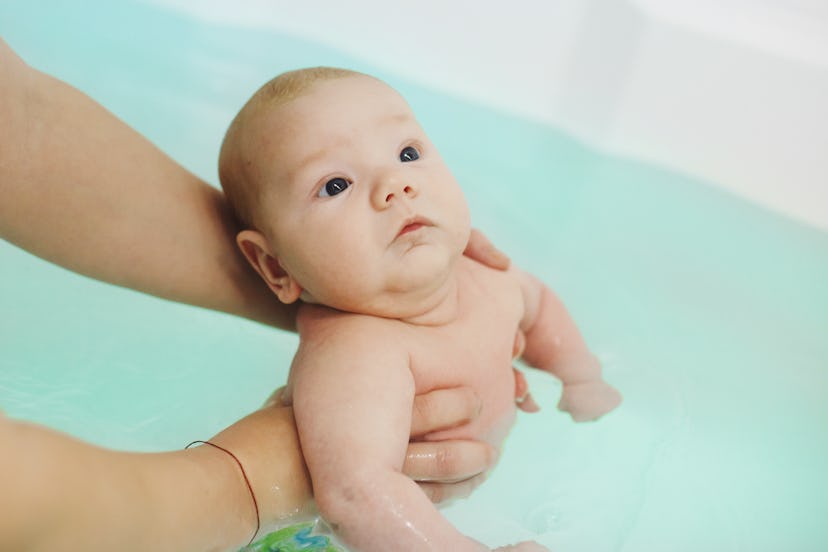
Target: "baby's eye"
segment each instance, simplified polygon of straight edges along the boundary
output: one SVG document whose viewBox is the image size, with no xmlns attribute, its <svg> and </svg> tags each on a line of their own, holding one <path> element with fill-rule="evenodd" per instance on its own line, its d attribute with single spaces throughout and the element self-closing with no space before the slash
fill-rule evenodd
<svg viewBox="0 0 828 552">
<path fill-rule="evenodd" d="M 401 151 L 400 156 L 400 162 L 409 162 L 417 160 L 420 158 L 420 154 L 418 150 L 411 146 L 407 146 Z"/>
<path fill-rule="evenodd" d="M 318 196 L 321 197 L 335 196 L 344 191 L 352 184 L 339 176 L 328 181 L 319 191 Z"/>
</svg>

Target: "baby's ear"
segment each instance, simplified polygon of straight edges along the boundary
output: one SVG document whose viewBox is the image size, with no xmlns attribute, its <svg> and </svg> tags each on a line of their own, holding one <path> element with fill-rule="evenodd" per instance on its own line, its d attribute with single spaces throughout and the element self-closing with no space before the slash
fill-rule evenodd
<svg viewBox="0 0 828 552">
<path fill-rule="evenodd" d="M 296 280 L 281 266 L 277 257 L 272 253 L 268 242 L 264 235 L 257 231 L 251 230 L 242 230 L 236 237 L 236 242 L 246 258 L 251 265 L 283 303 L 288 304 L 295 302 L 300 296 L 303 290 Z"/>
</svg>

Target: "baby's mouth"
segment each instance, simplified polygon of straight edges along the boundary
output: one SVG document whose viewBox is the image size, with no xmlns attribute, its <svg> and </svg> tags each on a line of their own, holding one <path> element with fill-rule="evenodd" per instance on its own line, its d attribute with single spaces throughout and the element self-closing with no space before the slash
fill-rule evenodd
<svg viewBox="0 0 828 552">
<path fill-rule="evenodd" d="M 415 232 L 427 226 L 433 226 L 432 222 L 424 217 L 417 216 L 408 218 L 404 221 L 396 237 L 398 237 Z"/>
<path fill-rule="evenodd" d="M 421 223 L 411 223 L 407 225 L 400 231 L 400 235 L 403 235 L 407 233 L 415 231 L 425 226 Z"/>
</svg>

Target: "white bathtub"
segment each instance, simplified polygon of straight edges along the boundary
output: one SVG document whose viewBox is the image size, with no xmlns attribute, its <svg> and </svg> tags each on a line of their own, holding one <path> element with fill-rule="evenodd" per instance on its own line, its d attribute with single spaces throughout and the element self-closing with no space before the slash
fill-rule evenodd
<svg viewBox="0 0 828 552">
<path fill-rule="evenodd" d="M 197 17 L 248 26 L 268 27 L 337 47 L 380 67 L 439 90 L 550 123 L 607 152 L 621 154 L 697 176 L 776 211 L 822 229 L 828 229 L 828 6 L 819 0 L 618 0 L 517 0 L 506 2 L 421 0 L 415 3 L 394 5 L 378 0 L 288 2 L 268 0 L 241 0 L 231 3 L 215 0 L 148 0 L 163 6 L 184 10 Z"/>
</svg>

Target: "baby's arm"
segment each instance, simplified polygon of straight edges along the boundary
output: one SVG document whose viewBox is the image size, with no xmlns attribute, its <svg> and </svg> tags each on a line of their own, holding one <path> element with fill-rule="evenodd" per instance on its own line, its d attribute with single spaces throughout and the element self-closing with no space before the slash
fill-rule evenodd
<svg viewBox="0 0 828 552">
<path fill-rule="evenodd" d="M 387 330 L 387 322 L 361 318 L 355 323 L 336 324 L 313 334 L 324 338 L 304 341 L 294 361 L 291 378 L 295 414 L 303 451 L 311 476 L 317 505 L 321 513 L 346 544 L 358 551 L 425 550 L 479 551 L 488 548 L 462 535 L 442 516 L 416 484 L 401 473 L 411 421 L 411 406 L 415 389 L 407 351 L 399 345 L 401 337 Z"/>
<path fill-rule="evenodd" d="M 621 394 L 602 379 L 600 362 L 589 350 L 581 334 L 563 303 L 552 290 L 530 274 L 514 269 L 521 285 L 525 308 L 525 312 L 520 326 L 526 338 L 522 359 L 528 364 L 557 376 L 563 383 L 562 395 L 558 407 L 570 414 L 575 421 L 586 421 L 596 419 L 617 407 L 621 401 Z"/>
</svg>

